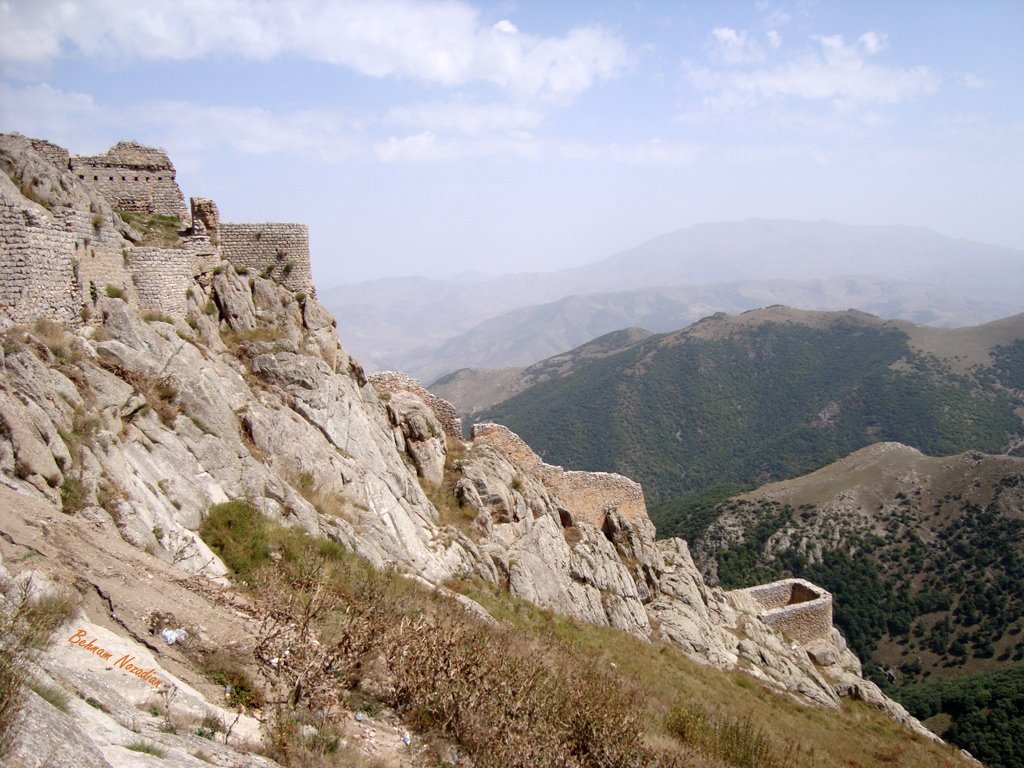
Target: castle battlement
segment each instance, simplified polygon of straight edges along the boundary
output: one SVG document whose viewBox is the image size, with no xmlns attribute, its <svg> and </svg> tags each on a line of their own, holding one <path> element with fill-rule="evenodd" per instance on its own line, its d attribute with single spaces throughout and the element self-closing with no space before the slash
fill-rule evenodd
<svg viewBox="0 0 1024 768">
<path fill-rule="evenodd" d="M 204 198 L 193 198 L 187 210 L 172 162 L 164 150 L 124 141 L 99 156 L 77 156 L 48 141 L 9 134 L 0 136 L 0 166 L 7 172 L 0 180 L 0 309 L 18 323 L 44 317 L 73 325 L 81 321 L 82 309 L 109 288 L 119 290 L 127 302 L 140 308 L 180 317 L 185 311 L 185 293 L 196 276 L 225 260 L 242 273 L 274 279 L 292 291 L 314 296 L 307 225 L 286 223 L 239 224 L 220 222 L 216 203 Z M 178 242 L 172 247 L 156 247 L 129 240 L 137 236 L 116 217 L 119 212 L 165 217 L 178 224 Z"/>
</svg>

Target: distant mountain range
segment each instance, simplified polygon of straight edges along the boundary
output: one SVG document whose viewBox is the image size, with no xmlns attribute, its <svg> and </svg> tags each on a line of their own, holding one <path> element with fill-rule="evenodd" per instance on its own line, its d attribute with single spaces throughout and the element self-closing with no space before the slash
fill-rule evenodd
<svg viewBox="0 0 1024 768">
<path fill-rule="evenodd" d="M 460 368 L 524 366 L 575 347 L 610 331 L 631 326 L 658 332 L 671 330 L 718 311 L 736 312 L 777 303 L 822 311 L 855 308 L 882 316 L 947 327 L 976 324 L 1024 310 L 1024 251 L 947 238 L 926 229 L 894 226 L 852 226 L 823 221 L 813 222 L 749 220 L 744 222 L 696 225 L 655 239 L 636 248 L 581 267 L 553 272 L 482 277 L 476 274 L 450 280 L 413 277 L 340 286 L 322 291 L 321 299 L 339 318 L 340 331 L 348 350 L 363 360 L 368 369 L 402 369 L 428 382 Z"/>
<path fill-rule="evenodd" d="M 883 440 L 899 441 L 936 456 L 974 449 L 995 453 L 1018 450 L 1024 431 L 1019 409 L 1024 405 L 1024 315 L 964 329 L 942 329 L 882 319 L 856 311 L 825 313 L 774 307 L 731 316 L 719 314 L 672 333 L 610 339 L 537 364 L 514 376 L 503 371 L 505 391 L 518 393 L 473 415 L 472 420 L 496 420 L 518 433 L 549 462 L 572 468 L 620 472 L 640 481 L 652 502 L 695 493 L 725 483 L 757 484 L 804 473 L 866 445 Z M 502 393 L 480 372 L 448 377 L 434 390 L 459 402 L 481 403 Z M 451 387 L 459 382 L 463 395 Z"/>
</svg>

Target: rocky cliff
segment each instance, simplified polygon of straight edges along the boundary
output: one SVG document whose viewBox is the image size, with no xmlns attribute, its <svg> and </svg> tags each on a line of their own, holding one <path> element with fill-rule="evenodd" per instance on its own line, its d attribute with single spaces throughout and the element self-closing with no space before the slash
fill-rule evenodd
<svg viewBox="0 0 1024 768">
<path fill-rule="evenodd" d="M 775 690 L 812 704 L 836 707 L 842 694 L 869 700 L 920 733 L 921 726 L 860 675 L 860 664 L 834 629 L 799 643 L 758 620 L 760 608 L 748 595 L 707 588 L 683 540 L 656 541 L 638 484 L 616 475 L 569 472 L 545 464 L 516 436 L 499 425 L 481 425 L 466 443 L 451 423 L 453 411 L 407 380 L 392 375 L 371 383 L 338 343 L 334 318 L 314 299 L 268 278 L 240 273 L 227 261 L 197 265 L 181 315 L 143 314 L 121 298 L 92 296 L 88 322 L 73 330 L 44 317 L 26 325 L 3 319 L 0 365 L 0 524 L 7 596 L 28 579 L 88 596 L 74 622 L 113 647 L 131 644 L 153 669 L 201 704 L 196 675 L 156 635 L 163 626 L 152 617 L 189 611 L 216 641 L 242 643 L 252 627 L 224 589 L 229 570 L 196 533 L 211 505 L 244 498 L 265 516 L 335 541 L 381 568 L 390 567 L 441 590 L 452 577 L 473 577 L 567 616 L 652 639 L 665 639 L 704 664 L 744 670 Z M 108 703 L 90 715 L 99 725 L 80 734 L 93 765 L 124 764 L 124 692 L 111 691 Z M 45 661 L 55 678 L 74 681 L 87 655 L 62 643 Z M 36 744 L 18 751 L 15 765 L 39 765 L 45 751 Z M 62 204 L 71 207 L 92 199 L 71 189 Z M 0 193 L 17 197 L 21 178 Z M 259 739 L 258 724 L 249 723 L 246 738 Z"/>
</svg>

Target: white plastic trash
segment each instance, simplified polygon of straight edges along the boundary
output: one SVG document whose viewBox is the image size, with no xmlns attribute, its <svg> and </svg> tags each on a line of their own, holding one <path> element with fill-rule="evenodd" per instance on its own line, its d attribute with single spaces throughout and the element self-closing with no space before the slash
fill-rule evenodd
<svg viewBox="0 0 1024 768">
<path fill-rule="evenodd" d="M 186 631 L 182 628 L 174 629 L 168 629 L 161 630 L 161 635 L 168 645 L 172 645 L 176 643 L 184 643 L 187 639 L 188 636 Z"/>
</svg>

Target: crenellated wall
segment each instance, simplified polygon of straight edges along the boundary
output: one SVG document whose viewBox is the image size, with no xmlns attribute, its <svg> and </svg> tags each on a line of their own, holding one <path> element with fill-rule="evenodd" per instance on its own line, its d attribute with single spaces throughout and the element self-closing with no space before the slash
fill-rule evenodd
<svg viewBox="0 0 1024 768">
<path fill-rule="evenodd" d="M 108 200 L 114 209 L 149 214 L 173 216 L 185 224 L 189 220 L 181 190 L 176 181 L 176 172 L 168 156 L 161 150 L 140 145 L 134 142 L 120 142 L 103 155 L 70 157 L 69 166 L 76 178 L 93 186 Z"/>
<path fill-rule="evenodd" d="M 5 150 L 13 157 L 37 157 L 57 170 L 60 189 L 79 191 L 46 208 L 25 196 L 12 178 L 0 174 L 0 309 L 18 323 L 42 317 L 77 325 L 94 297 L 108 293 L 108 286 L 119 291 L 128 302 L 141 308 L 176 316 L 185 312 L 185 292 L 196 274 L 225 259 L 238 269 L 274 278 L 290 290 L 316 296 L 311 273 L 307 226 L 298 224 L 221 224 L 216 204 L 210 199 L 193 198 L 191 214 L 186 211 L 173 166 L 164 151 L 129 142 L 121 142 L 100 156 L 73 156 L 54 143 L 5 133 Z M 177 240 L 175 248 L 138 247 L 121 235 L 105 206 L 98 206 L 96 192 L 114 209 L 173 216 L 190 229 Z M 21 168 L 24 164 L 13 160 L 8 167 Z M 79 184 L 92 191 L 83 195 Z M 88 210 L 82 200 L 93 200 Z"/>
<path fill-rule="evenodd" d="M 256 224 L 244 224 L 221 222 L 219 226 L 220 254 L 237 269 L 241 268 L 264 277 L 271 277 L 290 290 L 315 296 L 310 264 L 308 227 L 303 224 L 270 223 Z"/>
</svg>

